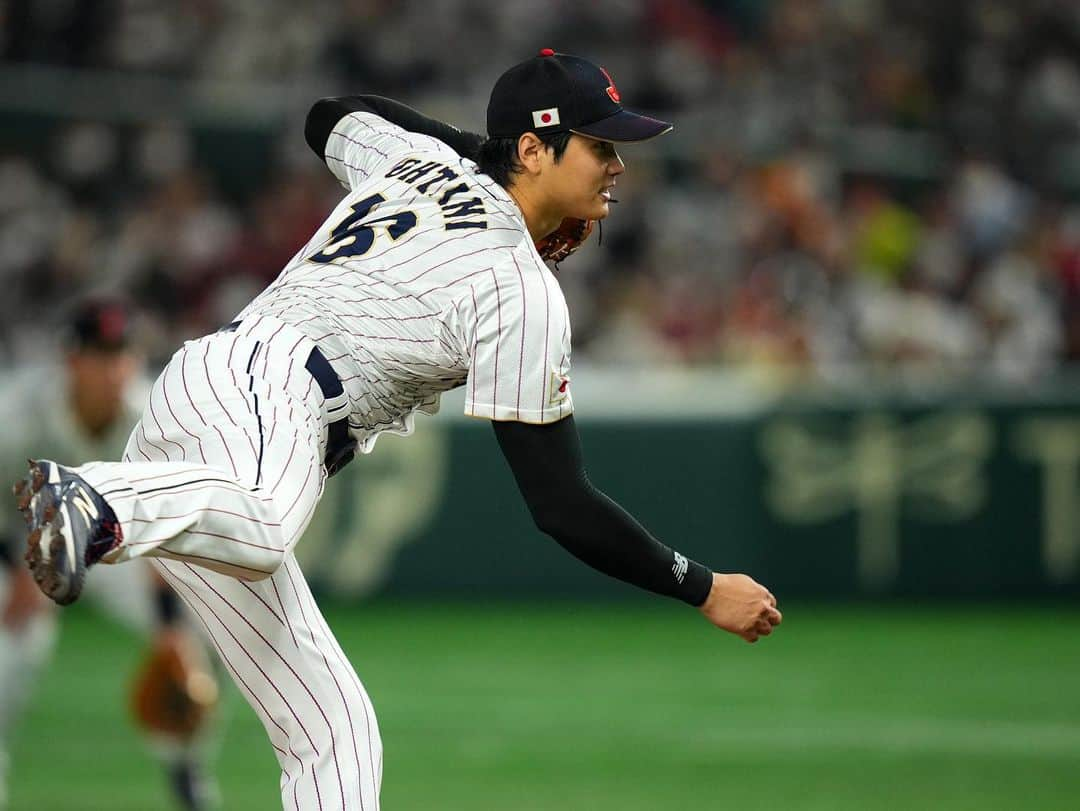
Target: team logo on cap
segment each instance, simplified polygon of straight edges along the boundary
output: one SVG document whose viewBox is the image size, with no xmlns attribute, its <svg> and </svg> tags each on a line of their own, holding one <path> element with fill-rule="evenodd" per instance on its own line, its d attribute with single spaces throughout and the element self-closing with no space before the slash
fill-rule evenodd
<svg viewBox="0 0 1080 811">
<path fill-rule="evenodd" d="M 621 101 L 621 97 L 617 89 L 613 80 L 607 71 L 603 67 L 599 67 L 600 70 L 609 83 L 609 85 L 606 89 L 606 91 L 609 96 L 615 103 L 619 103 Z"/>
<path fill-rule="evenodd" d="M 558 108 L 549 108 L 540 110 L 532 111 L 532 115 L 534 126 L 538 128 L 560 125 L 560 118 Z"/>
</svg>

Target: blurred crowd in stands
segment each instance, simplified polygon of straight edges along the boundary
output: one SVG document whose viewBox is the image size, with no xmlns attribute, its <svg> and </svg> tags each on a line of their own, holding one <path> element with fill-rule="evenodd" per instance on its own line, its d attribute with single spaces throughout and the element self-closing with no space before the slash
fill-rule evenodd
<svg viewBox="0 0 1080 811">
<path fill-rule="evenodd" d="M 0 0 L 3 69 L 41 65 L 105 76 L 156 75 L 188 85 L 221 81 L 302 90 L 305 98 L 366 91 L 396 97 L 465 128 L 482 130 L 487 92 L 502 69 L 546 46 L 585 55 L 609 67 L 628 105 L 674 119 L 675 133 L 621 150 L 628 167 L 601 235 L 559 269 L 575 329 L 575 359 L 607 363 L 723 364 L 792 379 L 837 379 L 870 369 L 885 375 L 989 376 L 1018 385 L 1042 380 L 1080 358 L 1080 4 L 1072 0 L 675 0 L 568 2 L 449 0 L 263 0 Z M 144 308 L 152 357 L 162 359 L 183 339 L 218 327 L 268 282 L 322 221 L 341 192 L 302 141 L 304 107 L 284 109 L 279 128 L 247 136 L 270 144 L 255 170 L 221 173 L 245 142 L 234 135 L 213 150 L 204 134 L 229 122 L 71 117 L 59 104 L 34 149 L 0 140 L 0 273 L 9 293 L 0 300 L 6 360 L 31 354 L 48 322 L 40 316 L 85 291 L 123 290 Z"/>
</svg>

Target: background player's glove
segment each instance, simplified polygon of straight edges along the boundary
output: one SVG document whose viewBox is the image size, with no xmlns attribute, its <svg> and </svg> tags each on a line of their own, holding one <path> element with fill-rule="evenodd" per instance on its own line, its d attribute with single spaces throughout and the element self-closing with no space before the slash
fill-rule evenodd
<svg viewBox="0 0 1080 811">
<path fill-rule="evenodd" d="M 596 221 L 567 217 L 562 222 L 556 230 L 536 242 L 536 249 L 543 260 L 548 261 L 560 262 L 575 252 L 591 233 Z"/>
<path fill-rule="evenodd" d="M 133 684 L 132 709 L 138 726 L 151 736 L 186 743 L 196 737 L 217 702 L 218 688 L 202 648 L 185 632 L 172 629 L 159 634 L 152 649 L 141 665 Z"/>
</svg>

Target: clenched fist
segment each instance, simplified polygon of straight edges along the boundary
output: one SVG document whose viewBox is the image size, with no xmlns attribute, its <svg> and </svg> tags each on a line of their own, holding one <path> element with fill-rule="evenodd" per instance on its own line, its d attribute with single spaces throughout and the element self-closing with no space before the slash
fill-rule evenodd
<svg viewBox="0 0 1080 811">
<path fill-rule="evenodd" d="M 713 573 L 713 586 L 706 600 L 699 609 L 711 623 L 722 629 L 738 635 L 748 642 L 756 642 L 759 637 L 771 634 L 774 627 L 782 621 L 782 614 L 776 607 L 776 599 L 765 587 L 744 574 L 727 574 Z"/>
</svg>

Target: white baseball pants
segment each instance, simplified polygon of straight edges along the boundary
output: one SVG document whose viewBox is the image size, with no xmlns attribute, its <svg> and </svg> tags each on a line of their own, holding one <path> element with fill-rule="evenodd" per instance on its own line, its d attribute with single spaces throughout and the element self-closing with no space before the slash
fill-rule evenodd
<svg viewBox="0 0 1080 811">
<path fill-rule="evenodd" d="M 111 563 L 148 556 L 201 620 L 237 685 L 263 723 L 280 764 L 283 808 L 378 811 L 382 768 L 382 750 L 374 708 L 318 608 L 291 551 L 310 520 L 323 489 L 328 404 L 304 364 L 314 344 L 306 337 L 275 319 L 254 318 L 235 329 L 189 342 L 172 357 L 153 387 L 143 416 L 130 437 L 123 463 L 91 463 L 76 470 L 107 500 L 123 527 L 123 544 L 105 559 Z"/>
</svg>

